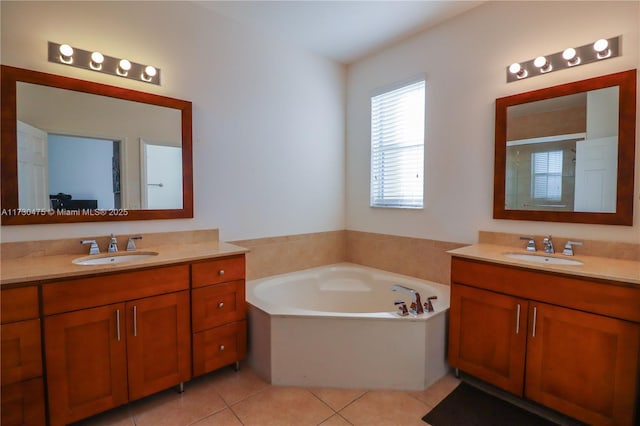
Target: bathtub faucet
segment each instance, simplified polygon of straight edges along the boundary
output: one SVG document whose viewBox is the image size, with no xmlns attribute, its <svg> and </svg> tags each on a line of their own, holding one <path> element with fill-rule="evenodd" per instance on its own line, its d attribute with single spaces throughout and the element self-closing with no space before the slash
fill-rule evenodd
<svg viewBox="0 0 640 426">
<path fill-rule="evenodd" d="M 391 288 L 392 291 L 400 291 L 409 294 L 411 294 L 412 298 L 412 302 L 409 310 L 411 313 L 416 315 L 425 313 L 421 302 L 420 295 L 416 290 L 403 286 L 399 284 L 394 284 Z"/>
</svg>

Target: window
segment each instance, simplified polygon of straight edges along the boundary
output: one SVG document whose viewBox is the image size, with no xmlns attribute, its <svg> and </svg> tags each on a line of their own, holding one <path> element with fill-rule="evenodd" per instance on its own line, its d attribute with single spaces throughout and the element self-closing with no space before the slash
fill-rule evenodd
<svg viewBox="0 0 640 426">
<path fill-rule="evenodd" d="M 424 166 L 425 91 L 425 80 L 420 80 L 393 90 L 371 97 L 371 172 L 370 205 L 374 207 L 423 208 Z"/>
<path fill-rule="evenodd" d="M 532 156 L 532 198 L 556 201 L 561 200 L 562 192 L 562 174 L 563 152 L 559 150 L 557 151 L 534 152 Z"/>
</svg>

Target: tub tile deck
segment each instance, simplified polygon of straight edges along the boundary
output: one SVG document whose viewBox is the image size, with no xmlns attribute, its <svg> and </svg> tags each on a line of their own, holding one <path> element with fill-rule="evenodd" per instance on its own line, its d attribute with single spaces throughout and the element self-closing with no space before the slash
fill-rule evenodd
<svg viewBox="0 0 640 426">
<path fill-rule="evenodd" d="M 239 373 L 228 368 L 194 379 L 185 385 L 185 393 L 179 394 L 173 390 L 168 390 L 74 424 L 77 426 L 144 426 L 148 425 L 187 426 L 233 426 L 250 425 L 265 426 L 272 425 L 281 426 L 290 425 L 294 426 L 395 425 L 427 425 L 420 419 L 454 388 L 459 381 L 451 376 L 446 376 L 424 392 L 382 391 L 372 391 L 348 389 L 307 388 L 273 386 L 263 381 L 247 366 L 243 366 Z"/>
</svg>

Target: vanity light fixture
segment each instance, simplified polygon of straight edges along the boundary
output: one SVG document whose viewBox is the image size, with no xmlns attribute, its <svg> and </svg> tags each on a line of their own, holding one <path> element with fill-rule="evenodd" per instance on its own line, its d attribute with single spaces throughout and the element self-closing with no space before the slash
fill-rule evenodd
<svg viewBox="0 0 640 426">
<path fill-rule="evenodd" d="M 522 79 L 568 68 L 586 64 L 620 56 L 620 42 L 621 36 L 605 39 L 599 39 L 593 43 L 584 45 L 577 47 L 570 47 L 565 49 L 561 52 L 543 56 L 539 56 L 534 59 L 527 61 L 513 63 L 507 67 L 507 83 L 517 81 Z"/>
<path fill-rule="evenodd" d="M 73 47 L 67 44 L 61 44 L 50 42 L 48 44 L 48 61 L 53 62 L 122 77 L 153 84 L 160 85 L 160 69 L 150 65 L 136 63 L 125 59 L 108 56 L 96 51 L 89 51 Z"/>
</svg>

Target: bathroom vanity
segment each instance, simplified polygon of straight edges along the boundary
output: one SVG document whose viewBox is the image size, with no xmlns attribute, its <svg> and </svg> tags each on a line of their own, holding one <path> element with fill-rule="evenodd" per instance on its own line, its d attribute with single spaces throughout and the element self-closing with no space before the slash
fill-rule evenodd
<svg viewBox="0 0 640 426">
<path fill-rule="evenodd" d="M 548 266 L 510 260 L 503 253 L 514 249 L 481 244 L 452 251 L 450 323 L 448 361 L 453 367 L 516 395 L 548 407 L 589 424 L 600 425 L 632 425 L 636 415 L 640 345 L 640 275 L 637 262 L 583 257 L 584 266 Z"/>
<path fill-rule="evenodd" d="M 237 363 L 246 357 L 246 329 L 244 291 L 245 267 L 244 248 L 214 241 L 153 248 L 157 255 L 139 261 L 110 265 L 82 266 L 71 263 L 78 255 L 63 255 L 3 260 L 2 285 L 2 425 L 64 425 L 174 386 L 182 391 L 182 384 L 194 377 L 227 365 Z"/>
</svg>

